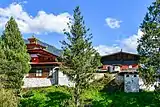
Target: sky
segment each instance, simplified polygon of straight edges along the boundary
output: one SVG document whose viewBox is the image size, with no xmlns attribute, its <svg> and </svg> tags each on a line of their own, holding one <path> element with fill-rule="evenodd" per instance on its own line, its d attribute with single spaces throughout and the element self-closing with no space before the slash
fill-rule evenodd
<svg viewBox="0 0 160 107">
<path fill-rule="evenodd" d="M 128 52 L 136 53 L 137 40 L 143 35 L 139 27 L 142 22 L 147 11 L 147 7 L 155 0 L 0 0 L 0 34 L 2 34 L 5 25 L 9 18 L 9 17 L 13 16 L 18 24 L 18 26 L 23 36 L 23 38 L 27 39 L 33 35 L 40 40 L 56 47 L 60 49 L 61 45 L 60 41 L 65 40 L 66 36 L 63 33 L 63 29 L 67 29 L 67 23 L 69 20 L 69 18 L 73 16 L 73 10 L 76 6 L 80 6 L 81 13 L 84 17 L 86 27 L 90 29 L 90 33 L 94 34 L 92 40 L 94 48 L 102 55 L 104 55 L 120 51 L 121 50 Z"/>
</svg>

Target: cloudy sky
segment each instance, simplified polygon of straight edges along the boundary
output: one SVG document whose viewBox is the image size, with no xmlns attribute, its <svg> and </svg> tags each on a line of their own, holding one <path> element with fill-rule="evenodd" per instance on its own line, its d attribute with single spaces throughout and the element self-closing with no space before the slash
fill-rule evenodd
<svg viewBox="0 0 160 107">
<path fill-rule="evenodd" d="M 63 29 L 66 28 L 67 30 L 67 25 L 66 23 L 70 20 L 67 18 L 72 17 L 73 13 L 73 9 L 78 5 L 79 5 L 87 27 L 91 29 L 90 31 L 93 35 L 93 45 L 95 49 L 97 49 L 100 54 L 103 55 L 119 51 L 122 49 L 124 51 L 136 53 L 137 39 L 141 37 L 143 33 L 139 29 L 140 24 L 143 20 L 144 16 L 147 11 L 147 7 L 155 0 L 25 0 L 27 1 L 21 0 L 0 0 L 0 34 L 1 34 L 8 19 L 11 15 L 15 18 L 22 33 L 24 38 L 30 37 L 34 34 L 37 38 L 58 48 L 62 47 L 59 41 L 66 39 L 63 33 Z"/>
</svg>

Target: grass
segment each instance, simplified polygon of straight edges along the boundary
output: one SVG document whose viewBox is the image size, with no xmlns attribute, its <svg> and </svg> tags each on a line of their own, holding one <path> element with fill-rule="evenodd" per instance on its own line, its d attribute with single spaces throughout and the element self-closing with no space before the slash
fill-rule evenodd
<svg viewBox="0 0 160 107">
<path fill-rule="evenodd" d="M 92 88 L 87 90 L 86 90 L 82 97 L 85 101 L 86 104 L 90 103 L 94 107 L 136 107 L 160 107 L 160 93 L 150 92 L 129 93 L 119 92 L 109 93 L 102 91 L 100 91 L 94 88 Z M 56 87 L 57 86 L 51 86 L 53 87 L 43 88 L 33 89 L 25 90 L 22 95 L 21 102 L 20 106 L 23 107 L 72 107 L 73 102 L 72 97 L 72 88 L 69 88 L 64 86 L 60 86 Z"/>
<path fill-rule="evenodd" d="M 65 105 L 73 105 L 69 102 L 71 102 L 72 97 L 70 93 L 71 93 L 72 89 L 70 88 L 65 87 L 61 87 L 51 86 L 53 87 L 43 88 L 39 88 L 24 90 L 22 94 L 22 97 L 20 103 L 20 107 L 63 107 Z"/>
<path fill-rule="evenodd" d="M 104 106 L 111 107 L 160 107 L 160 93 L 148 92 L 132 93 L 117 92 L 115 93 L 106 93 L 102 92 L 101 95 L 101 96 L 103 100 L 94 100 L 93 103 L 95 107 L 97 106 L 100 107 L 106 107 Z"/>
</svg>

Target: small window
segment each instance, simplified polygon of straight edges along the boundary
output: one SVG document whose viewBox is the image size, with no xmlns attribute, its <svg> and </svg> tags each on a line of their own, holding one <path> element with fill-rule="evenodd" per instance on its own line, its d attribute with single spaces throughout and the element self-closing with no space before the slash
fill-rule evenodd
<svg viewBox="0 0 160 107">
<path fill-rule="evenodd" d="M 42 70 L 36 70 L 36 76 L 42 76 Z"/>
<path fill-rule="evenodd" d="M 129 75 L 126 75 L 126 77 L 129 77 Z"/>
<path fill-rule="evenodd" d="M 132 65 L 129 65 L 129 68 L 132 68 Z"/>
<path fill-rule="evenodd" d="M 137 75 L 134 75 L 134 77 L 137 77 Z"/>
</svg>

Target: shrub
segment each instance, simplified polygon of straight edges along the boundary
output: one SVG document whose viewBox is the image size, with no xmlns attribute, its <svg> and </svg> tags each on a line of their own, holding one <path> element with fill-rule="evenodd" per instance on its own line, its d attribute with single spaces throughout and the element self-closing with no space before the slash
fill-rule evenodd
<svg viewBox="0 0 160 107">
<path fill-rule="evenodd" d="M 64 87 L 57 87 L 54 86 L 46 88 L 31 89 L 27 91 L 27 89 L 22 95 L 22 97 L 20 103 L 20 107 L 63 107 L 64 105 L 67 106 L 72 105 L 73 101 L 72 103 L 72 97 L 70 93 L 71 89 L 68 88 L 63 86 Z"/>
<path fill-rule="evenodd" d="M 6 89 L 0 88 L 0 107 L 17 107 L 18 101 L 17 97 L 15 95 L 12 90 L 8 90 Z"/>
</svg>

